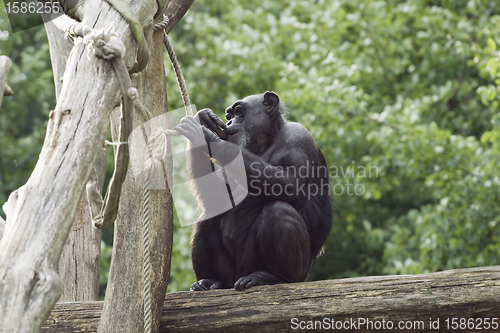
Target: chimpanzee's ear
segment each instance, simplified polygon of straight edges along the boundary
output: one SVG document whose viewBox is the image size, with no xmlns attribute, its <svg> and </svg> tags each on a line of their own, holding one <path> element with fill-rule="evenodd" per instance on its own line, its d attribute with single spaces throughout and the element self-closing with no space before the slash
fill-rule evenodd
<svg viewBox="0 0 500 333">
<path fill-rule="evenodd" d="M 279 109 L 279 105 L 280 101 L 278 96 L 276 93 L 267 91 L 264 94 L 264 98 L 263 103 L 267 108 L 267 112 L 270 116 L 272 114 Z"/>
</svg>

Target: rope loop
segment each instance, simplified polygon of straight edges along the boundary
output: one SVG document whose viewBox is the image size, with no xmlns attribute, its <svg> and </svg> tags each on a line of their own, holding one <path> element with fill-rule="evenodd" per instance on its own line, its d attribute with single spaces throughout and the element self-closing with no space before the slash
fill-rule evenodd
<svg viewBox="0 0 500 333">
<path fill-rule="evenodd" d="M 169 23 L 169 19 L 167 15 L 163 14 L 163 20 L 160 22 L 155 24 L 154 27 L 155 30 L 165 30 Z"/>
</svg>

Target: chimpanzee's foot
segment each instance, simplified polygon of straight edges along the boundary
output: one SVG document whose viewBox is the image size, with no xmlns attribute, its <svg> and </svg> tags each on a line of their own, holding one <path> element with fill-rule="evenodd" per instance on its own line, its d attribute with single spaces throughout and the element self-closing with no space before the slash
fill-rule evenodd
<svg viewBox="0 0 500 333">
<path fill-rule="evenodd" d="M 277 276 L 273 274 L 263 270 L 259 270 L 252 273 L 246 276 L 240 277 L 234 285 L 234 289 L 241 290 L 249 288 L 253 286 L 256 286 L 270 284 L 275 284 L 281 282 L 281 281 Z"/>
<path fill-rule="evenodd" d="M 193 283 L 190 289 L 192 291 L 200 291 L 216 289 L 222 289 L 222 285 L 220 281 L 209 279 L 202 279 Z"/>
</svg>

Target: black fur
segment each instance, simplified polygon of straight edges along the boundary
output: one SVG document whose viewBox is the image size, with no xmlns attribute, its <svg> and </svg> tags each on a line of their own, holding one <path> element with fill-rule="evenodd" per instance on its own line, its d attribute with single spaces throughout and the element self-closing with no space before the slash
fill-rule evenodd
<svg viewBox="0 0 500 333">
<path fill-rule="evenodd" d="M 194 118 L 185 118 L 177 129 L 193 142 L 192 126 L 204 125 L 204 138 L 209 145 L 222 142 L 227 157 L 215 162 L 225 165 L 241 150 L 244 161 L 249 193 L 245 199 L 234 208 L 217 216 L 195 223 L 192 234 L 192 258 L 194 270 L 198 281 L 192 285 L 192 290 L 202 290 L 224 288 L 244 289 L 256 285 L 304 281 L 331 229 L 333 215 L 326 163 L 312 136 L 302 125 L 284 120 L 285 109 L 275 92 L 266 92 L 265 94 L 253 95 L 236 102 L 226 109 L 227 126 L 208 109 L 202 110 Z M 195 178 L 212 171 L 206 166 L 210 149 L 202 147 L 191 151 L 190 166 L 191 177 Z M 209 204 L 210 196 L 198 194 L 201 206 Z M 312 193 L 317 188 L 319 193 Z"/>
</svg>

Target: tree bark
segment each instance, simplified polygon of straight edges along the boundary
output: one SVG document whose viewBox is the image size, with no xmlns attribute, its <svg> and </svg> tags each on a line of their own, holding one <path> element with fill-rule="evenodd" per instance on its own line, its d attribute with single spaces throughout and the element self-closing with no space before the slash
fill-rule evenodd
<svg viewBox="0 0 500 333">
<path fill-rule="evenodd" d="M 0 56 L 0 110 L 1 108 L 2 101 L 4 94 L 4 92 L 7 86 L 7 80 L 12 64 L 12 62 L 9 57 L 5 56 Z M 1 239 L 1 235 L 0 233 L 0 237 Z"/>
<path fill-rule="evenodd" d="M 63 246 L 70 230 L 75 213 L 89 175 L 103 144 L 108 125 L 109 114 L 119 101 L 119 85 L 114 70 L 109 62 L 97 57 L 89 57 L 86 52 L 87 46 L 79 42 L 73 49 L 69 58 L 60 95 L 55 109 L 50 115 L 46 138 L 36 166 L 27 183 L 12 194 L 4 207 L 7 217 L 7 224 L 0 246 L 0 332 L 37 332 L 62 292 L 62 286 L 56 270 Z M 135 46 L 127 23 L 116 10 L 112 9 L 106 1 L 88 0 L 81 6 L 85 14 L 82 23 L 95 28 L 107 28 L 112 21 L 114 30 L 122 40 L 127 50 L 124 60 L 130 67 L 135 56 Z M 156 2 L 134 0 L 130 5 L 142 20 L 153 17 L 156 9 Z"/>
<path fill-rule="evenodd" d="M 183 17 L 194 2 L 194 0 L 171 0 L 168 5 L 166 13 L 165 13 L 169 20 L 169 22 L 166 28 L 166 32 L 169 33 L 173 28 Z"/>
<path fill-rule="evenodd" d="M 65 32 L 55 26 L 50 13 L 43 13 L 42 16 L 49 43 L 51 62 L 55 86 L 56 100 L 58 100 L 62 86 L 64 75 L 68 58 L 74 45 L 72 41 L 65 37 Z"/>
<path fill-rule="evenodd" d="M 136 179 L 130 167 L 123 189 L 118 216 L 115 226 L 114 244 L 105 302 L 100 320 L 98 332 L 144 332 L 148 320 L 144 311 L 145 297 L 144 287 L 146 282 L 144 278 L 146 274 L 143 267 L 144 255 L 143 222 L 145 216 L 143 202 L 145 197 L 143 179 Z M 151 251 L 150 263 L 152 268 L 150 272 L 152 313 L 151 324 L 151 332 L 158 332 L 162 310 L 169 277 L 173 231 L 173 222 L 172 197 L 166 186 L 172 172 L 171 158 L 165 161 L 163 175 L 159 181 L 165 184 L 164 189 L 151 189 L 149 204 L 152 218 L 149 235 L 149 244 Z M 165 70 L 163 64 L 163 31 L 155 31 L 149 43 L 150 51 L 150 60 L 145 70 L 132 82 L 138 90 L 141 102 L 151 113 L 155 119 L 149 123 L 138 113 L 134 114 L 134 128 L 142 133 L 138 138 L 149 138 L 156 126 L 168 126 Z M 166 14 L 170 18 L 168 27 L 173 27 L 183 16 L 193 1 L 176 0 L 169 3 Z M 137 154 L 131 148 L 131 163 L 138 163 L 144 170 L 145 154 Z M 117 111 L 112 118 L 112 130 L 113 138 L 116 142 L 118 135 L 119 115 Z"/>
<path fill-rule="evenodd" d="M 91 301 L 97 301 L 99 298 L 100 260 L 101 230 L 94 228 L 91 218 L 89 205 L 85 191 L 78 205 L 78 206 L 72 226 L 64 247 L 59 263 L 58 271 L 62 281 L 63 292 L 58 302 Z M 102 190 L 106 168 L 106 154 L 103 150 L 97 158 L 95 171 L 98 171 L 98 188 Z"/>
<path fill-rule="evenodd" d="M 98 332 L 102 333 L 119 332 L 144 332 L 144 317 L 143 244 L 142 233 L 144 189 L 134 176 L 130 167 L 126 179 L 123 185 L 118 215 L 115 225 L 114 243 L 105 301 Z M 150 228 L 149 239 L 151 254 L 152 308 L 153 314 L 152 331 L 157 333 L 169 277 L 173 231 L 173 219 L 172 198 L 168 190 L 152 190 L 150 204 L 152 220 Z M 168 126 L 167 109 L 166 81 L 163 57 L 163 31 L 157 31 L 153 34 L 150 44 L 150 59 L 148 65 L 132 83 L 138 89 L 140 102 L 147 107 L 154 117 L 160 116 Z M 119 109 L 112 115 L 112 132 L 113 140 L 117 142 L 120 119 Z M 139 131 L 145 120 L 135 111 L 133 128 Z M 131 163 L 138 163 L 143 166 L 145 161 L 131 150 Z M 167 175 L 171 174 L 171 161 L 166 161 Z M 155 119 L 153 123 L 159 120 Z"/>
<path fill-rule="evenodd" d="M 101 230 L 96 230 L 93 226 L 90 215 L 86 195 L 83 195 L 78 206 L 69 236 L 66 241 L 59 263 L 58 273 L 62 280 L 62 294 L 59 299 L 60 302 L 89 301 L 95 301 L 99 299 L 100 246 Z"/>
<path fill-rule="evenodd" d="M 72 227 L 62 253 L 58 269 L 62 282 L 63 292 L 59 300 L 60 302 L 81 301 L 98 301 L 99 291 L 100 253 L 101 231 L 92 226 L 86 194 L 84 193 L 79 203 Z M 62 81 L 67 61 L 74 44 L 68 39 L 63 31 L 55 26 L 51 19 L 50 14 L 45 13 L 41 15 L 45 22 L 45 27 L 49 43 L 56 96 L 58 100 L 62 86 Z M 101 152 L 96 163 L 99 174 L 98 188 L 102 188 L 106 167 L 106 152 Z"/>
<path fill-rule="evenodd" d="M 12 64 L 11 59 L 6 56 L 0 56 L 0 108 L 1 110 L 2 99 L 3 101 L 4 92 L 7 87 L 7 80 Z M 0 217 L 0 240 L 1 240 L 4 232 L 5 226 L 5 222 L 1 216 Z"/>
<path fill-rule="evenodd" d="M 0 215 L 0 239 L 2 238 L 5 227 L 5 220 L 3 220 L 3 219 Z"/>
<path fill-rule="evenodd" d="M 469 269 L 461 269 L 418 275 L 366 277 L 313 282 L 254 287 L 242 292 L 231 290 L 218 290 L 202 292 L 182 292 L 167 294 L 163 310 L 160 332 L 263 332 L 296 331 L 294 324 L 306 326 L 310 320 L 313 326 L 316 321 L 334 321 L 350 325 L 334 331 L 372 332 L 367 325 L 359 326 L 359 319 L 372 320 L 374 325 L 391 322 L 395 329 L 401 323 L 409 323 L 418 331 L 447 332 L 453 331 L 447 324 L 446 319 L 459 318 L 474 319 L 475 329 L 481 320 L 485 331 L 485 318 L 500 320 L 500 266 Z M 57 332 L 96 332 L 102 302 L 58 304 L 44 326 L 42 332 L 52 332 L 57 326 Z M 389 332 L 394 330 L 380 328 L 375 331 Z M 351 320 L 358 323 L 355 329 L 351 326 Z M 333 331 L 324 326 L 323 331 Z M 317 325 L 315 332 L 322 331 Z M 415 327 L 423 324 L 419 331 Z M 435 327 L 430 327 L 431 321 Z M 461 331 L 475 331 L 470 329 Z"/>
</svg>

